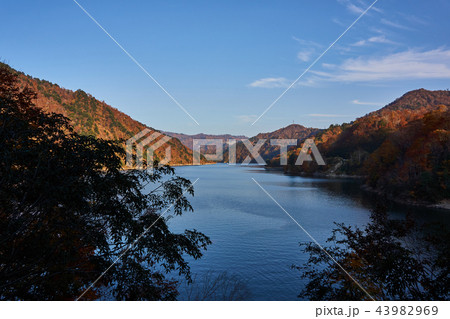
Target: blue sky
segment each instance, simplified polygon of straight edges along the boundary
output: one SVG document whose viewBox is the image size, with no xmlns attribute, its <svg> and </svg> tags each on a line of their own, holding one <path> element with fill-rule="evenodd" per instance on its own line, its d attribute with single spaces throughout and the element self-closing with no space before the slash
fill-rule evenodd
<svg viewBox="0 0 450 319">
<path fill-rule="evenodd" d="M 157 129 L 187 133 L 224 133 L 252 135 L 277 129 L 293 122 L 307 126 L 324 128 L 331 124 L 349 121 L 381 107 L 410 90 L 419 88 L 436 89 L 450 89 L 450 0 L 380 0 L 252 127 L 253 121 L 374 1 L 360 0 L 281 1 L 124 1 L 82 0 L 77 1 L 200 123 L 193 122 L 72 0 L 44 1 L 16 0 L 0 3 L 0 59 L 17 69 L 36 77 L 43 78 L 72 90 L 80 88 L 146 124 Z"/>
</svg>

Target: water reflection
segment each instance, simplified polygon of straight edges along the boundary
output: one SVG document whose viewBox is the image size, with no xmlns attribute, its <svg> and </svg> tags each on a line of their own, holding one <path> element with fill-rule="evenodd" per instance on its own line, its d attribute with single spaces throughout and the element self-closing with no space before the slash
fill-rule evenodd
<svg viewBox="0 0 450 319">
<path fill-rule="evenodd" d="M 297 296 L 305 283 L 299 278 L 299 274 L 289 267 L 294 264 L 301 265 L 306 261 L 307 256 L 301 253 L 298 243 L 311 240 L 254 182 L 252 178 L 259 182 L 319 243 L 324 244 L 335 226 L 334 222 L 363 226 L 369 221 L 370 211 L 374 206 L 376 198 L 360 189 L 361 181 L 340 179 L 310 178 L 284 175 L 282 172 L 268 171 L 261 167 L 216 165 L 198 167 L 178 167 L 177 173 L 192 180 L 200 178 L 195 187 L 195 196 L 191 201 L 195 212 L 171 219 L 169 223 L 172 230 L 181 232 L 185 229 L 196 229 L 210 236 L 213 243 L 203 257 L 197 261 L 190 260 L 193 273 L 201 278 L 211 271 L 217 274 L 226 272 L 244 279 L 251 294 L 250 300 L 297 300 Z M 436 221 L 449 225 L 449 213 L 440 211 L 418 208 L 408 208 L 390 204 L 389 211 L 392 216 L 404 217 L 409 210 L 415 219 L 425 221 Z M 187 295 L 181 291 L 180 299 L 188 299 Z"/>
</svg>

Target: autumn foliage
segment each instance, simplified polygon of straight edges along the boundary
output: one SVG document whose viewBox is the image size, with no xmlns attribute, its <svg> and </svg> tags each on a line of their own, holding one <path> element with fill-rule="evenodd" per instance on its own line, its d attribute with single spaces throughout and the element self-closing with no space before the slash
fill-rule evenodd
<svg viewBox="0 0 450 319">
<path fill-rule="evenodd" d="M 75 132 L 86 136 L 90 135 L 99 138 L 114 140 L 125 140 L 131 137 L 145 129 L 150 129 L 148 135 L 157 131 L 134 119 L 115 108 L 97 99 L 88 93 L 80 89 L 74 91 L 63 88 L 58 85 L 51 82 L 33 77 L 17 71 L 11 68 L 7 64 L 0 63 L 0 67 L 10 70 L 16 77 L 18 85 L 23 88 L 27 87 L 35 92 L 35 96 L 33 101 L 36 107 L 47 113 L 53 113 L 60 114 L 68 118 Z M 170 164 L 188 164 L 192 163 L 192 151 L 181 143 L 178 139 L 172 138 L 167 144 L 171 149 L 171 160 Z M 155 151 L 156 156 L 163 160 L 166 151 L 162 148 Z"/>
<path fill-rule="evenodd" d="M 422 89 L 408 93 L 380 110 L 368 114 L 352 122 L 339 125 L 331 125 L 328 129 L 318 132 L 315 136 L 315 141 L 322 155 L 325 156 L 327 165 L 319 166 L 312 161 L 301 166 L 294 165 L 300 149 L 291 150 L 288 164 L 285 168 L 287 172 L 294 173 L 337 175 L 357 175 L 366 177 L 367 185 L 379 193 L 406 200 L 433 202 L 450 198 L 449 172 L 450 124 L 450 91 L 429 91 Z M 280 158 L 276 156 L 270 161 L 270 165 L 278 165 Z"/>
<path fill-rule="evenodd" d="M 32 89 L 21 87 L 15 71 L 0 65 L 0 243 L 0 300 L 73 300 L 81 296 L 83 300 L 97 299 L 140 300 L 174 300 L 177 295 L 177 284 L 164 275 L 172 270 L 190 279 L 190 268 L 184 257 L 201 258 L 203 249 L 210 243 L 209 238 L 193 229 L 176 234 L 169 230 L 163 212 L 175 216 L 193 210 L 186 196 L 193 195 L 192 182 L 176 175 L 172 167 L 155 165 L 153 174 L 138 170 L 121 171 L 125 150 L 116 142 L 78 133 L 73 130 L 70 120 L 59 114 L 45 112 L 33 104 L 36 95 Z"/>
</svg>

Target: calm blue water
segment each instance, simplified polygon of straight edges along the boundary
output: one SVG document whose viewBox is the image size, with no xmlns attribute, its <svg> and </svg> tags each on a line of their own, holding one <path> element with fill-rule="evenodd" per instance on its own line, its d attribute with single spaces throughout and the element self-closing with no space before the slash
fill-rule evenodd
<svg viewBox="0 0 450 319">
<path fill-rule="evenodd" d="M 213 242 L 200 260 L 189 260 L 192 272 L 200 278 L 208 271 L 219 273 L 225 271 L 243 278 L 251 293 L 250 300 L 298 300 L 297 296 L 305 283 L 300 279 L 299 272 L 291 269 L 291 264 L 302 265 L 308 256 L 302 253 L 298 243 L 311 240 L 255 183 L 252 178 L 259 182 L 318 242 L 324 245 L 334 226 L 333 221 L 362 226 L 369 221 L 370 210 L 373 204 L 371 198 L 360 191 L 358 183 L 351 180 L 337 180 L 288 176 L 278 172 L 267 172 L 264 168 L 252 166 L 231 166 L 223 164 L 191 167 L 180 167 L 176 169 L 177 174 L 192 180 L 199 179 L 195 186 L 195 197 L 190 199 L 195 211 L 169 220 L 170 228 L 176 232 L 181 232 L 185 229 L 197 229 L 210 237 Z M 435 220 L 447 223 L 449 216 L 448 212 L 414 209 L 415 218 L 426 220 Z M 405 208 L 393 208 L 391 214 L 395 216 L 404 216 Z M 179 300 L 187 299 L 186 294 L 182 288 Z"/>
</svg>

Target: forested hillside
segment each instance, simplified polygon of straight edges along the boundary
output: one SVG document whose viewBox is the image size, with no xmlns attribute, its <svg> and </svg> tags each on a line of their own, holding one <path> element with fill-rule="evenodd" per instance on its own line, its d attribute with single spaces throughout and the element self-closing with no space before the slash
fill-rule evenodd
<svg viewBox="0 0 450 319">
<path fill-rule="evenodd" d="M 149 135 L 157 130 L 147 126 L 102 101 L 97 100 L 96 98 L 80 89 L 76 91 L 72 91 L 61 87 L 57 84 L 36 78 L 17 71 L 2 63 L 1 65 L 10 69 L 18 76 L 19 85 L 23 87 L 28 87 L 37 93 L 36 98 L 34 102 L 37 107 L 42 109 L 48 113 L 56 113 L 61 114 L 69 118 L 75 131 L 83 135 L 91 135 L 98 138 L 117 140 L 122 139 L 126 140 L 146 128 L 150 130 Z M 172 138 L 168 143 L 171 148 L 171 164 L 188 164 L 192 163 L 192 154 L 191 150 L 187 148 L 176 138 Z M 157 157 L 163 158 L 165 154 L 164 147 L 155 152 Z"/>
<path fill-rule="evenodd" d="M 450 152 L 450 132 L 449 128 L 450 116 L 448 108 L 450 104 L 450 91 L 429 91 L 422 89 L 409 92 L 390 104 L 379 110 L 357 119 L 353 122 L 340 125 L 333 125 L 315 136 L 315 141 L 321 153 L 325 157 L 327 166 L 319 166 L 312 162 L 299 166 L 293 165 L 299 153 L 300 148 L 291 151 L 285 170 L 292 173 L 347 175 L 358 175 L 367 177 L 367 185 L 381 193 L 406 199 L 434 201 L 450 198 Z M 271 167 L 279 165 L 279 156 L 275 156 L 270 162 Z"/>
<path fill-rule="evenodd" d="M 271 145 L 270 140 L 273 139 L 296 139 L 299 144 L 305 139 L 313 136 L 319 133 L 321 130 L 314 128 L 309 128 L 296 124 L 292 124 L 288 126 L 272 132 L 260 133 L 248 140 L 254 145 L 261 140 L 265 140 L 264 144 L 261 147 L 258 152 L 265 161 L 273 158 L 280 154 L 280 146 Z M 241 142 L 237 142 L 236 147 L 236 163 L 242 163 L 250 153 L 247 147 Z M 228 161 L 228 152 L 226 152 L 224 156 L 226 161 Z M 252 162 L 255 162 L 252 156 Z M 295 146 L 291 147 L 295 149 Z"/>
</svg>

